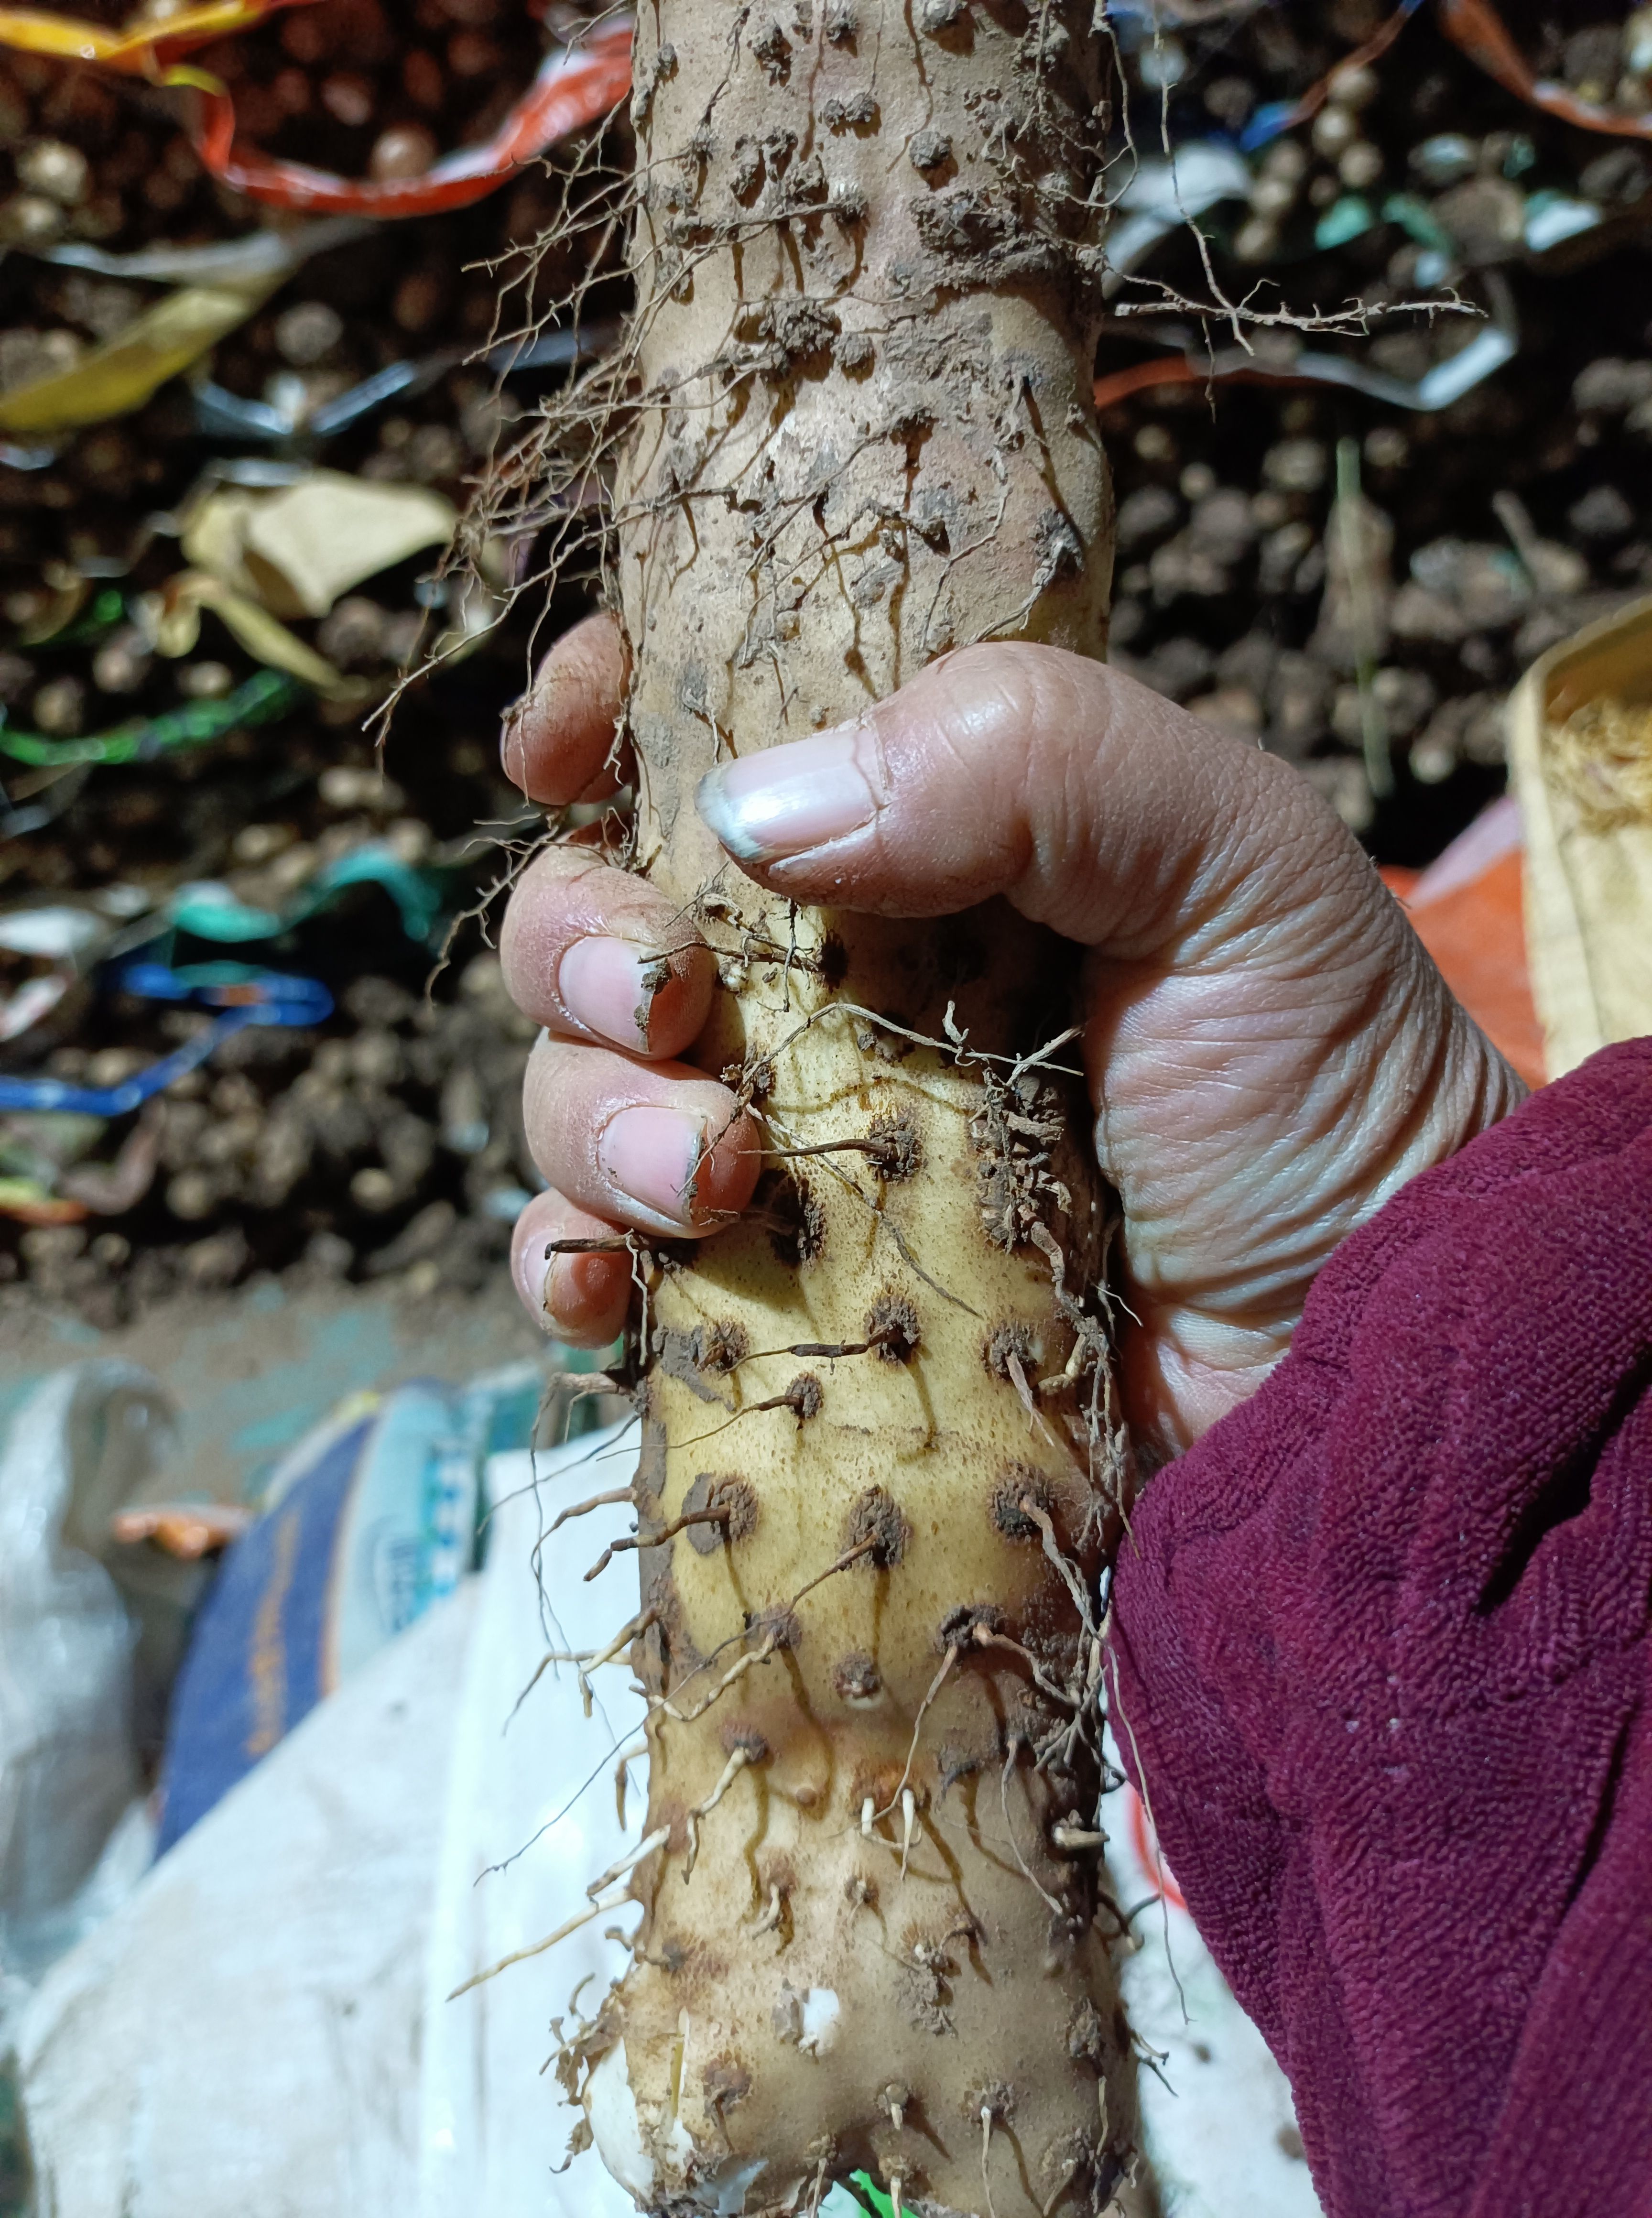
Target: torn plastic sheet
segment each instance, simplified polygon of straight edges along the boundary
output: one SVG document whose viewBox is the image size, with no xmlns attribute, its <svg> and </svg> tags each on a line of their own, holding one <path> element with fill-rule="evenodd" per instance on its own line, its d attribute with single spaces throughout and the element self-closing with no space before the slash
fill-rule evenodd
<svg viewBox="0 0 1652 2218">
<path fill-rule="evenodd" d="M 1254 183 L 1250 169 L 1239 152 L 1218 140 L 1197 140 L 1176 149 L 1168 158 L 1142 158 L 1113 203 L 1126 213 L 1110 232 L 1105 243 L 1106 269 L 1103 282 L 1104 294 L 1110 297 L 1159 240 L 1222 200 L 1247 197 Z"/>
<path fill-rule="evenodd" d="M 50 970 L 25 978 L 9 995 L 0 996 L 0 1044 L 20 1038 L 54 1010 L 112 944 L 121 928 L 121 920 L 90 904 L 38 900 L 0 912 L 0 951 L 53 966 Z"/>
<path fill-rule="evenodd" d="M 237 240 L 196 247 L 160 246 L 123 256 L 73 244 L 48 250 L 38 258 L 100 275 L 176 285 L 179 289 L 149 307 L 70 369 L 0 394 L 0 431 L 52 436 L 133 412 L 170 378 L 189 369 L 250 316 L 309 257 L 362 235 L 371 225 L 354 218 L 317 221 L 284 232 L 271 227 Z M 0 460 L 24 470 L 44 467 L 55 458 L 55 448 L 9 445 L 0 450 Z"/>
<path fill-rule="evenodd" d="M 1401 4 L 1366 40 L 1351 52 L 1297 100 L 1270 102 L 1258 108 L 1241 133 L 1239 144 L 1245 152 L 1255 152 L 1286 132 L 1310 120 L 1325 105 L 1340 75 L 1368 66 L 1383 55 L 1422 4 L 1422 0 L 1401 0 Z"/>
<path fill-rule="evenodd" d="M 91 951 L 108 944 L 113 926 L 94 910 L 66 903 L 19 908 L 0 913 L 0 950 L 45 960 L 70 961 L 84 958 Z"/>
<path fill-rule="evenodd" d="M 1321 251 L 1332 250 L 1366 233 L 1383 221 L 1396 224 L 1425 251 L 1415 266 L 1418 282 L 1429 286 L 1442 284 L 1457 259 L 1457 245 L 1437 220 L 1426 201 L 1413 193 L 1395 193 L 1383 201 L 1380 214 L 1360 195 L 1344 195 L 1320 216 L 1314 231 L 1315 247 Z M 1525 198 L 1521 235 L 1528 252 L 1539 257 L 1565 242 L 1602 226 L 1606 219 L 1598 205 L 1554 189 L 1540 189 Z"/>
<path fill-rule="evenodd" d="M 192 509 L 181 536 L 182 552 L 195 568 L 210 573 L 233 592 L 254 599 L 278 618 L 325 617 L 342 594 L 417 553 L 449 543 L 457 522 L 457 511 L 449 499 L 424 486 L 366 480 L 331 470 L 314 469 L 280 490 L 263 492 L 238 488 L 211 492 Z"/>
<path fill-rule="evenodd" d="M 89 1213 L 84 1204 L 55 1196 L 48 1188 L 34 1180 L 0 1174 L 0 1213 L 31 1225 L 47 1225 L 80 1222 Z"/>
<path fill-rule="evenodd" d="M 75 1222 L 89 1214 L 116 1217 L 136 1206 L 149 1191 L 159 1166 L 160 1131 L 152 1117 L 143 1117 L 126 1136 L 111 1162 L 90 1159 L 108 1128 L 109 1119 L 69 1111 L 37 1109 L 0 1117 L 0 1211 L 35 1222 Z"/>
<path fill-rule="evenodd" d="M 1225 380 L 1277 383 L 1318 383 L 1340 387 L 1412 412 L 1432 413 L 1447 408 L 1515 357 L 1520 347 L 1512 294 L 1497 273 L 1487 273 L 1488 289 L 1494 302 L 1493 318 L 1466 345 L 1416 381 L 1401 380 L 1344 356 L 1304 350 L 1286 364 L 1264 363 L 1253 352 L 1237 347 L 1210 352 L 1166 356 L 1096 381 L 1094 404 L 1099 410 L 1116 405 L 1136 392 L 1160 385 L 1219 382 Z"/>
<path fill-rule="evenodd" d="M 209 608 L 248 653 L 270 670 L 282 672 L 325 698 L 352 704 L 366 702 L 373 690 L 366 680 L 348 678 L 251 598 L 237 592 L 206 572 L 185 571 L 176 574 L 153 596 L 140 596 L 134 604 L 133 615 L 159 654 L 175 660 L 193 652 L 200 636 L 200 610 Z"/>
<path fill-rule="evenodd" d="M 81 1205 L 92 1215 L 121 1216 L 138 1205 L 152 1186 L 160 1162 L 161 1131 L 152 1118 L 145 1118 L 128 1132 L 112 1162 L 83 1162 L 64 1173 L 57 1183 L 61 1198 Z"/>
<path fill-rule="evenodd" d="M 9 727 L 0 710 L 0 753 L 29 765 L 121 764 L 148 759 L 181 747 L 208 744 L 238 726 L 272 721 L 295 706 L 306 690 L 283 672 L 263 669 L 220 700 L 195 702 L 152 717 L 134 719 L 102 734 L 62 740 Z"/>
<path fill-rule="evenodd" d="M 470 363 L 501 375 L 536 369 L 572 366 L 600 357 L 609 350 L 620 331 L 616 321 L 606 321 L 577 329 L 554 330 L 533 337 L 504 342 L 480 354 L 456 348 L 392 364 L 309 412 L 235 394 L 204 377 L 194 381 L 197 429 L 205 436 L 267 442 L 331 438 L 392 400 L 422 393 L 453 369 Z"/>
<path fill-rule="evenodd" d="M 73 368 L 0 393 L 0 431 L 47 435 L 68 431 L 133 412 L 145 404 L 162 384 L 189 368 L 251 315 L 284 279 L 284 271 L 232 283 L 184 287 L 142 313 L 110 339 L 87 352 Z"/>
<path fill-rule="evenodd" d="M 250 1025 L 310 1026 L 325 1020 L 333 1008 L 331 995 L 318 981 L 258 971 L 244 982 L 220 986 L 190 984 L 180 980 L 163 997 L 176 1000 L 197 999 L 222 1012 L 193 1039 L 119 1086 L 105 1088 L 83 1087 L 50 1078 L 0 1076 L 0 1111 L 70 1111 L 107 1119 L 127 1115 L 208 1058 L 223 1039 Z M 128 966 L 146 976 L 144 984 L 132 987 L 154 999 L 161 993 L 160 982 L 175 976 L 158 963 Z M 124 975 L 116 973 L 115 983 L 124 984 Z"/>
<path fill-rule="evenodd" d="M 1601 209 L 1594 204 L 1556 191 L 1543 190 L 1531 194 L 1525 205 L 1523 235 L 1525 245 L 1531 253 L 1540 255 L 1562 244 L 1600 226 L 1605 220 Z"/>
<path fill-rule="evenodd" d="M 192 245 L 162 244 L 124 254 L 111 253 L 86 244 L 69 243 L 35 251 L 37 259 L 126 282 L 149 282 L 182 285 L 238 284 L 291 273 L 312 257 L 367 235 L 374 228 L 368 218 L 335 216 L 282 231 L 271 227 L 245 234 L 241 239 Z"/>
<path fill-rule="evenodd" d="M 620 19 L 572 47 L 558 46 L 548 53 L 531 86 L 487 141 L 442 158 L 422 177 L 381 180 L 352 180 L 306 165 L 237 147 L 234 101 L 222 90 L 204 92 L 195 143 L 203 164 L 222 184 L 265 203 L 294 209 L 393 219 L 427 214 L 466 206 L 485 196 L 556 142 L 601 121 L 628 96 L 630 87 L 631 26 Z"/>
<path fill-rule="evenodd" d="M 60 1003 L 74 982 L 73 974 L 54 972 L 30 979 L 9 997 L 0 997 L 0 1044 L 22 1037 Z"/>
</svg>

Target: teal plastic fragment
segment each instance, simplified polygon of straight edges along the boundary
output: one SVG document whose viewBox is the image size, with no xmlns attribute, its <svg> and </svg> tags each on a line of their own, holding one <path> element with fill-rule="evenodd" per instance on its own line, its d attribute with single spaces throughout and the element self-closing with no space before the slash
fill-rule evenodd
<svg viewBox="0 0 1652 2218">
<path fill-rule="evenodd" d="M 1333 249 L 1353 240 L 1375 226 L 1377 219 L 1368 201 L 1361 195 L 1349 195 L 1342 196 L 1323 213 L 1315 228 L 1315 245 L 1321 251 Z"/>
<path fill-rule="evenodd" d="M 1383 220 L 1396 224 L 1418 245 L 1448 256 L 1454 252 L 1454 242 L 1433 214 L 1428 204 L 1417 195 L 1407 192 L 1389 195 L 1383 203 Z"/>
<path fill-rule="evenodd" d="M 409 938 L 429 945 L 445 920 L 440 875 L 402 862 L 382 841 L 366 842 L 324 868 L 293 905 L 282 913 L 244 905 L 220 882 L 202 882 L 179 889 L 167 917 L 174 930 L 220 944 L 234 945 L 275 939 L 316 916 L 351 885 L 374 883 L 381 887 L 394 902 Z"/>
</svg>

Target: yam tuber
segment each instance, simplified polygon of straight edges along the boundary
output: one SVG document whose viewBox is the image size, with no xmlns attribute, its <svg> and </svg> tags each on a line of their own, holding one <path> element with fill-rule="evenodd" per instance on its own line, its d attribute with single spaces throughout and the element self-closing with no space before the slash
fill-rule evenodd
<svg viewBox="0 0 1652 2218">
<path fill-rule="evenodd" d="M 1098 1577 L 1122 1504 L 1104 1336 L 1092 1293 L 1103 1272 L 1106 1210 L 1061 1072 L 1062 954 L 1005 907 L 913 924 L 793 910 L 731 865 L 693 809 L 696 783 L 715 762 L 853 718 L 937 654 L 989 635 L 1103 653 L 1111 561 L 1111 491 L 1090 398 L 1097 308 L 1102 62 L 1088 0 L 656 0 L 638 24 L 632 115 L 638 135 L 628 412 L 613 505 L 613 592 L 633 671 L 625 717 L 640 768 L 634 861 L 720 951 L 723 990 L 695 1057 L 750 1106 L 766 1152 L 755 1207 L 738 1225 L 651 1257 L 637 1502 L 643 1612 L 633 1656 L 650 1697 L 648 1853 L 630 1876 L 644 1912 L 631 1970 L 578 2042 L 571 2069 L 607 2165 L 648 2211 L 812 2211 L 828 2186 L 863 2168 L 905 2209 L 1018 2218 L 1105 2210 L 1131 2166 L 1134 2094 L 1099 1877 Z"/>
</svg>

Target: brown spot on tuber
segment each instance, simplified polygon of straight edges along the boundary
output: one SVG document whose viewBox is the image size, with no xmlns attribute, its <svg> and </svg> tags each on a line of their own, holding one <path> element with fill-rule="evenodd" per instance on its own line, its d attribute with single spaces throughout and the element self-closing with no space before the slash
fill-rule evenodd
<svg viewBox="0 0 1652 2218">
<path fill-rule="evenodd" d="M 847 376 L 860 377 L 869 373 L 875 361 L 875 348 L 871 338 L 863 332 L 849 332 L 839 338 L 834 349 L 834 360 Z"/>
<path fill-rule="evenodd" d="M 702 1515 L 708 1511 L 722 1514 L 686 1527 L 687 1536 L 696 1552 L 708 1557 L 748 1537 L 756 1530 L 758 1520 L 758 1502 L 756 1492 L 746 1479 L 737 1475 L 698 1474 L 684 1498 L 684 1516 Z"/>
<path fill-rule="evenodd" d="M 908 153 L 913 167 L 927 178 L 943 170 L 951 160 L 952 143 L 949 136 L 933 130 L 925 129 L 917 133 L 910 143 Z"/>
<path fill-rule="evenodd" d="M 657 1326 L 652 1336 L 651 1348 L 661 1372 L 687 1385 L 699 1400 L 726 1409 L 730 1405 L 706 1383 L 702 1372 L 707 1367 L 701 1360 L 702 1328 L 697 1327 L 691 1332 Z"/>
<path fill-rule="evenodd" d="M 800 1423 L 819 1415 L 824 1404 L 824 1390 L 819 1379 L 813 1373 L 804 1372 L 797 1375 L 790 1383 L 780 1401 L 792 1409 Z"/>
<path fill-rule="evenodd" d="M 803 1637 L 802 1625 L 795 1612 L 787 1605 L 775 1605 L 755 1613 L 750 1619 L 746 1628 L 749 1644 L 752 1646 L 793 1652 L 801 1645 Z"/>
<path fill-rule="evenodd" d="M 638 1464 L 634 1485 L 639 1512 L 647 1515 L 654 1513 L 666 1478 L 667 1434 L 664 1422 L 647 1406 L 646 1398 Z"/>
<path fill-rule="evenodd" d="M 993 1604 L 971 1604 L 956 1606 L 942 1619 L 934 1637 L 934 1645 L 941 1652 L 967 1645 L 976 1626 L 984 1626 L 990 1630 L 999 1630 L 1003 1621 L 1001 1610 Z"/>
<path fill-rule="evenodd" d="M 868 1130 L 867 1157 L 885 1181 L 897 1182 L 914 1177 L 922 1164 L 922 1145 L 917 1124 L 910 1111 L 905 1109 L 875 1118 Z"/>
<path fill-rule="evenodd" d="M 857 29 L 857 14 L 851 0 L 827 0 L 824 15 L 824 32 L 827 42 L 836 46 L 853 48 Z"/>
<path fill-rule="evenodd" d="M 984 2112 L 995 2124 L 1004 2123 L 1013 2115 L 1016 2104 L 1016 2091 L 1007 2082 L 995 2081 L 965 2093 L 961 2113 L 970 2121 L 978 2121 Z"/>
<path fill-rule="evenodd" d="M 822 303 L 813 299 L 774 302 L 764 309 L 758 319 L 758 336 L 774 340 L 790 361 L 800 362 L 822 357 L 829 352 L 840 328 L 838 315 Z"/>
<path fill-rule="evenodd" d="M 943 1800 L 959 1781 L 977 1773 L 984 1768 L 984 1758 L 973 1751 L 948 1745 L 941 1748 L 937 1758 L 937 1769 L 939 1784 L 939 1797 Z"/>
<path fill-rule="evenodd" d="M 696 1328 L 690 1336 L 691 1357 L 696 1367 L 704 1372 L 729 1373 L 745 1360 L 750 1350 L 749 1335 L 744 1326 L 733 1320 L 715 1320 Z"/>
<path fill-rule="evenodd" d="M 991 1374 L 1007 1384 L 1014 1384 L 1011 1366 L 1012 1360 L 1020 1366 L 1024 1375 L 1031 1370 L 1043 1354 L 1033 1329 L 1019 1320 L 1007 1320 L 997 1323 L 983 1348 L 983 1361 Z"/>
<path fill-rule="evenodd" d="M 869 1704 L 879 1699 L 882 1692 L 882 1679 L 877 1666 L 871 1656 L 862 1651 L 851 1651 L 833 1664 L 832 1676 L 834 1690 L 844 1701 L 857 1705 Z"/>
<path fill-rule="evenodd" d="M 1037 561 L 1033 583 L 1041 590 L 1063 576 L 1082 574 L 1086 556 L 1083 542 L 1070 519 L 1055 507 L 1045 510 L 1036 521 L 1034 530 Z"/>
<path fill-rule="evenodd" d="M 702 2084 L 706 2103 L 721 2118 L 726 2110 L 735 2106 L 751 2092 L 751 2076 L 732 2055 L 723 2054 L 709 2060 L 702 2072 Z"/>
<path fill-rule="evenodd" d="M 735 199 L 744 206 L 756 198 L 764 181 L 764 162 L 760 149 L 748 135 L 736 139 L 731 179 L 731 189 Z"/>
<path fill-rule="evenodd" d="M 1080 2002 L 1068 2023 L 1066 2039 L 1068 2054 L 1074 2060 L 1089 2063 L 1098 2073 L 1104 2070 L 1109 2056 L 1106 2027 L 1092 2000 L 1086 1997 Z"/>
<path fill-rule="evenodd" d="M 891 1292 L 881 1295 L 868 1315 L 864 1329 L 865 1340 L 882 1360 L 891 1364 L 906 1363 L 921 1342 L 918 1313 L 909 1299 Z"/>
<path fill-rule="evenodd" d="M 794 1267 L 817 1260 L 826 1247 L 826 1210 L 805 1181 L 784 1168 L 770 1168 L 760 1176 L 752 1205 L 752 1211 L 766 1221 L 771 1246 L 777 1261 Z"/>
<path fill-rule="evenodd" d="M 1008 1465 L 994 1489 L 992 1503 L 993 1522 L 1005 1538 L 1042 1545 L 1042 1530 L 1026 1509 L 1029 1503 L 1053 1520 L 1056 1496 L 1047 1475 L 1032 1466 L 1018 1462 Z"/>
<path fill-rule="evenodd" d="M 879 114 L 877 101 L 869 90 L 862 90 L 844 98 L 832 96 L 823 102 L 820 110 L 821 120 L 830 130 L 839 133 L 847 129 L 859 133 L 875 129 Z"/>
<path fill-rule="evenodd" d="M 771 21 L 760 28 L 752 40 L 752 52 L 762 65 L 768 81 L 772 84 L 783 84 L 789 79 L 792 47 L 777 22 Z"/>
<path fill-rule="evenodd" d="M 840 935 L 829 932 L 823 939 L 816 959 L 820 977 L 829 989 L 835 990 L 847 977 L 850 965 L 847 949 Z"/>
<path fill-rule="evenodd" d="M 870 1544 L 863 1560 L 882 1571 L 900 1564 L 911 1536 L 911 1524 L 888 1494 L 879 1486 L 863 1492 L 852 1508 L 845 1527 L 844 1552 Z"/>
</svg>

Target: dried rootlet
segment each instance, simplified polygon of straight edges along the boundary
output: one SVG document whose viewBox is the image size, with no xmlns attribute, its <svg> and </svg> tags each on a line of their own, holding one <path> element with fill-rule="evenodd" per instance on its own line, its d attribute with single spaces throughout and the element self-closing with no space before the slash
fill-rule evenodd
<svg viewBox="0 0 1652 2218">
<path fill-rule="evenodd" d="M 659 0 L 638 25 L 634 321 L 610 566 L 634 672 L 627 716 L 641 770 L 634 861 L 720 948 L 724 989 L 696 1058 L 738 1087 L 771 1151 L 752 1214 L 700 1248 L 657 1261 L 651 1285 L 639 1506 L 642 1614 L 633 1655 L 651 1696 L 648 1850 L 631 1875 L 644 1914 L 631 1971 L 563 2060 L 608 2165 L 648 2210 L 811 2210 L 831 2183 L 863 2167 L 903 2208 L 1013 2218 L 1104 2210 L 1129 2171 L 1133 2105 L 1098 1880 L 1096 1579 L 1117 1510 L 1103 1335 L 1084 1298 L 1101 1270 L 1103 1203 L 1067 1133 L 1062 1081 L 1039 1048 L 1060 1026 L 1057 951 L 1005 910 L 913 926 L 793 911 L 728 865 L 691 809 L 695 783 L 712 764 L 851 717 L 946 649 L 996 635 L 1102 651 L 1111 553 L 1109 482 L 1091 411 L 1100 74 L 1088 3 Z"/>
</svg>

